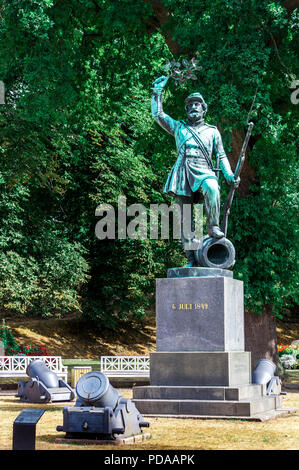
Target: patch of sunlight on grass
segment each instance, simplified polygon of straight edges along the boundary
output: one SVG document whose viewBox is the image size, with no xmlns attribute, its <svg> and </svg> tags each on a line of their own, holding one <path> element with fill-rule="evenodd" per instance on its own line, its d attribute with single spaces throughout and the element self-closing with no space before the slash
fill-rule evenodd
<svg viewBox="0 0 299 470">
<path fill-rule="evenodd" d="M 218 420 L 161 418 L 145 418 L 152 425 L 145 431 L 151 434 L 151 439 L 132 445 L 122 445 L 121 449 L 167 450 L 171 449 L 194 450 L 199 449 L 212 450 L 299 450 L 299 417 L 298 413 L 265 422 L 255 422 L 236 420 Z M 11 449 L 12 445 L 12 429 L 14 421 L 23 408 L 41 408 L 47 410 L 37 425 L 36 437 L 36 449 L 71 450 L 75 449 L 80 450 L 100 449 L 107 450 L 116 449 L 113 445 L 98 446 L 74 444 L 59 444 L 54 441 L 59 437 L 64 437 L 64 433 L 56 431 L 56 425 L 62 425 L 63 419 L 62 411 L 66 403 L 39 405 L 21 403 L 17 398 L 10 396 L 2 396 L 0 400 L 0 419 L 1 423 L 0 450 Z M 299 393 L 289 393 L 284 399 L 283 408 L 299 408 Z M 128 399 L 132 396 L 132 389 L 119 389 L 120 393 Z"/>
</svg>

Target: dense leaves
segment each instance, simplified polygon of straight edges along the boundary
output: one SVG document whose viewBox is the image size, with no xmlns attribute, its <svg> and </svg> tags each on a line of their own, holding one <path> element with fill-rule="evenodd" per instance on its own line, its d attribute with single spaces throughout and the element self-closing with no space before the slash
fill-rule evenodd
<svg viewBox="0 0 299 470">
<path fill-rule="evenodd" d="M 191 92 L 200 91 L 209 105 L 207 120 L 221 129 L 226 149 L 234 163 L 237 159 L 250 108 L 255 125 L 249 156 L 250 166 L 244 167 L 243 181 L 248 183 L 245 190 L 234 200 L 228 234 L 236 246 L 237 256 L 235 276 L 245 281 L 246 307 L 258 312 L 269 303 L 279 316 L 295 303 L 296 189 L 295 167 L 298 149 L 298 107 L 290 102 L 290 85 L 298 73 L 298 18 L 295 10 L 289 17 L 282 3 L 277 1 L 201 0 L 164 0 L 163 4 L 171 13 L 165 23 L 160 25 L 154 8 L 159 2 L 103 0 L 0 0 L 0 77 L 6 87 L 6 104 L 0 106 L 0 279 L 1 308 L 24 314 L 55 315 L 81 311 L 89 318 L 111 327 L 115 326 L 117 318 L 133 315 L 141 318 L 154 298 L 155 278 L 165 276 L 167 267 L 183 264 L 184 258 L 178 241 L 117 239 L 103 241 L 95 238 L 95 210 L 98 204 L 107 203 L 117 208 L 118 197 L 125 196 L 127 204 L 142 203 L 148 208 L 151 203 L 171 202 L 170 198 L 162 194 L 163 184 L 176 157 L 173 139 L 156 126 L 150 115 L 151 82 L 162 74 L 166 61 L 197 61 L 193 79 L 184 81 L 179 88 L 171 78 L 164 96 L 165 110 L 176 119 L 184 118 L 184 98 Z M 181 57 L 173 57 L 169 38 L 180 47 Z M 222 181 L 223 199 L 227 189 Z"/>
</svg>

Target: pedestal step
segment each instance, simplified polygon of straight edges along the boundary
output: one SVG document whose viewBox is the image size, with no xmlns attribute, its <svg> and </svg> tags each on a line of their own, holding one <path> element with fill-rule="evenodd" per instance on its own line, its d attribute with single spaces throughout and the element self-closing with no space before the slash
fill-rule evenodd
<svg viewBox="0 0 299 470">
<path fill-rule="evenodd" d="M 257 414 L 262 413 L 280 408 L 282 404 L 282 400 L 280 396 L 275 396 L 271 397 L 262 397 L 258 400 L 244 401 L 209 400 L 189 400 L 167 399 L 132 399 L 139 412 L 143 415 L 171 415 L 178 416 L 182 415 L 187 416 L 212 416 L 219 417 L 223 416 L 240 417 L 249 417 Z"/>
<path fill-rule="evenodd" d="M 150 354 L 150 382 L 152 386 L 191 386 L 196 387 L 200 386 L 217 387 L 237 387 L 240 385 L 248 385 L 251 381 L 251 367 L 250 352 L 238 351 L 180 351 L 170 352 L 165 351 L 161 352 L 155 352 Z"/>
<path fill-rule="evenodd" d="M 229 387 L 217 386 L 213 387 L 203 386 L 139 386 L 133 388 L 133 398 L 136 399 L 146 400 L 150 399 L 183 400 L 198 400 L 237 401 L 255 398 L 258 399 L 266 395 L 266 387 L 262 385 L 248 384 L 250 385 L 242 385 L 235 387 Z"/>
</svg>

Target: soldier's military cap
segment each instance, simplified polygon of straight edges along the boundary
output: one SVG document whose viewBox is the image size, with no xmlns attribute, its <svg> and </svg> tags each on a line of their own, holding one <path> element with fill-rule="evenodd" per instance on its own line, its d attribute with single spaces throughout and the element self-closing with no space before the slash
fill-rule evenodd
<svg viewBox="0 0 299 470">
<path fill-rule="evenodd" d="M 207 105 L 204 99 L 200 93 L 198 92 L 197 92 L 190 94 L 185 100 L 185 107 L 187 107 L 188 103 L 192 102 L 193 101 L 199 101 L 202 103 L 204 111 L 206 112 L 207 108 Z"/>
<path fill-rule="evenodd" d="M 186 105 L 187 104 L 191 101 L 199 101 L 204 102 L 204 100 L 202 96 L 199 92 L 198 92 L 190 94 L 185 100 Z"/>
</svg>

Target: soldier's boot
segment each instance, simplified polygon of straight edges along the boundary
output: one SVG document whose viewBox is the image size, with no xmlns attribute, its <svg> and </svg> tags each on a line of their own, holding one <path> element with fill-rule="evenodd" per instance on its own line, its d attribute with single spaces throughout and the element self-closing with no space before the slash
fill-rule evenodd
<svg viewBox="0 0 299 470">
<path fill-rule="evenodd" d="M 197 266 L 197 262 L 195 256 L 195 250 L 185 250 L 185 252 L 188 262 L 188 264 L 183 267 L 192 267 Z"/>
<path fill-rule="evenodd" d="M 207 222 L 208 235 L 213 238 L 219 239 L 224 237 L 225 235 L 219 227 L 220 203 L 220 195 L 217 181 L 212 179 L 208 179 L 204 182 L 202 190 L 205 198 L 205 206 L 206 210 Z"/>
<path fill-rule="evenodd" d="M 221 230 L 219 227 L 220 226 L 214 225 L 216 226 L 208 227 L 208 233 L 210 237 L 218 239 L 223 238 L 225 235 Z"/>
</svg>

